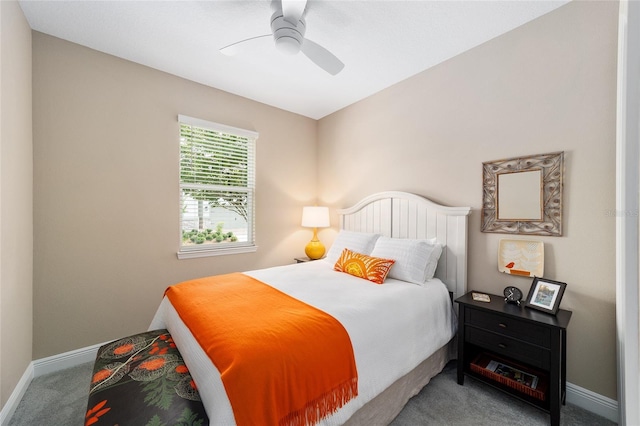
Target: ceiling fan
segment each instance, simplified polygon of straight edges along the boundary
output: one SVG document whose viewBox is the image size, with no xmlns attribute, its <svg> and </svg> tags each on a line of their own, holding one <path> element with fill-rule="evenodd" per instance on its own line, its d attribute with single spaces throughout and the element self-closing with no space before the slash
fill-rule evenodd
<svg viewBox="0 0 640 426">
<path fill-rule="evenodd" d="M 344 64 L 334 55 L 326 49 L 313 41 L 305 38 L 306 24 L 304 17 L 306 10 L 307 0 L 272 0 L 273 13 L 271 17 L 271 26 L 272 34 L 257 36 L 233 43 L 220 49 L 220 52 L 226 55 L 234 55 L 238 50 L 239 45 L 246 45 L 264 41 L 268 37 L 273 36 L 277 48 L 282 52 L 293 55 L 301 51 L 313 62 L 331 75 L 336 75 L 344 68 Z"/>
</svg>

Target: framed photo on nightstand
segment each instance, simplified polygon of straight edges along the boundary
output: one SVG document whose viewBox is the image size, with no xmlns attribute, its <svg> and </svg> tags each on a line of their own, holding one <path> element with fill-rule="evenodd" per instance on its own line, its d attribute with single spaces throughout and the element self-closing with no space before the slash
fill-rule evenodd
<svg viewBox="0 0 640 426">
<path fill-rule="evenodd" d="M 566 283 L 556 281 L 543 278 L 535 277 L 532 284 L 528 295 L 525 304 L 526 307 L 549 313 L 555 315 L 559 308 L 560 303 L 566 287 Z"/>
</svg>

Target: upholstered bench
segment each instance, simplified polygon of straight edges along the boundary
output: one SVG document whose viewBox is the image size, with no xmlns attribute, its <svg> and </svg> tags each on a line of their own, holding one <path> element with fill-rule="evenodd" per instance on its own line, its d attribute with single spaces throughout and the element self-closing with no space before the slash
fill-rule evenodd
<svg viewBox="0 0 640 426">
<path fill-rule="evenodd" d="M 105 345 L 98 350 L 92 377 L 85 421 L 85 426 L 92 425 L 146 426 L 195 425 L 205 426 L 209 424 L 208 418 L 193 380 L 169 332 L 163 329 L 151 331 L 123 338 Z"/>
</svg>

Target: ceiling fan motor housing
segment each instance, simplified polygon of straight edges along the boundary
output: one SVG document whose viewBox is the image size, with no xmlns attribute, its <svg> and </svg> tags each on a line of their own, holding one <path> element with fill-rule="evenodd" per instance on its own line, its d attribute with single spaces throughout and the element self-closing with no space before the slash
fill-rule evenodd
<svg viewBox="0 0 640 426">
<path fill-rule="evenodd" d="M 277 11 L 272 15 L 271 22 L 271 27 L 275 43 L 277 49 L 284 53 L 291 54 L 295 54 L 299 52 L 304 39 L 306 28 L 306 24 L 302 17 L 295 25 L 284 19 L 282 11 Z"/>
</svg>

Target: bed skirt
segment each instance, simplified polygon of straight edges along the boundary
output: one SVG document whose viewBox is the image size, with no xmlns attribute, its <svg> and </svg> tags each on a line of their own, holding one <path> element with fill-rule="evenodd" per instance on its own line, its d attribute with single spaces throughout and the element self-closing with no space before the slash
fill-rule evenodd
<svg viewBox="0 0 640 426">
<path fill-rule="evenodd" d="M 423 387 L 429 383 L 431 379 L 441 372 L 454 355 L 456 339 L 454 338 L 446 345 L 442 347 L 413 370 L 395 382 L 384 391 L 366 404 L 360 409 L 346 422 L 344 426 L 357 426 L 377 424 L 390 424 L 402 410 L 410 398 L 418 394 Z"/>
</svg>

